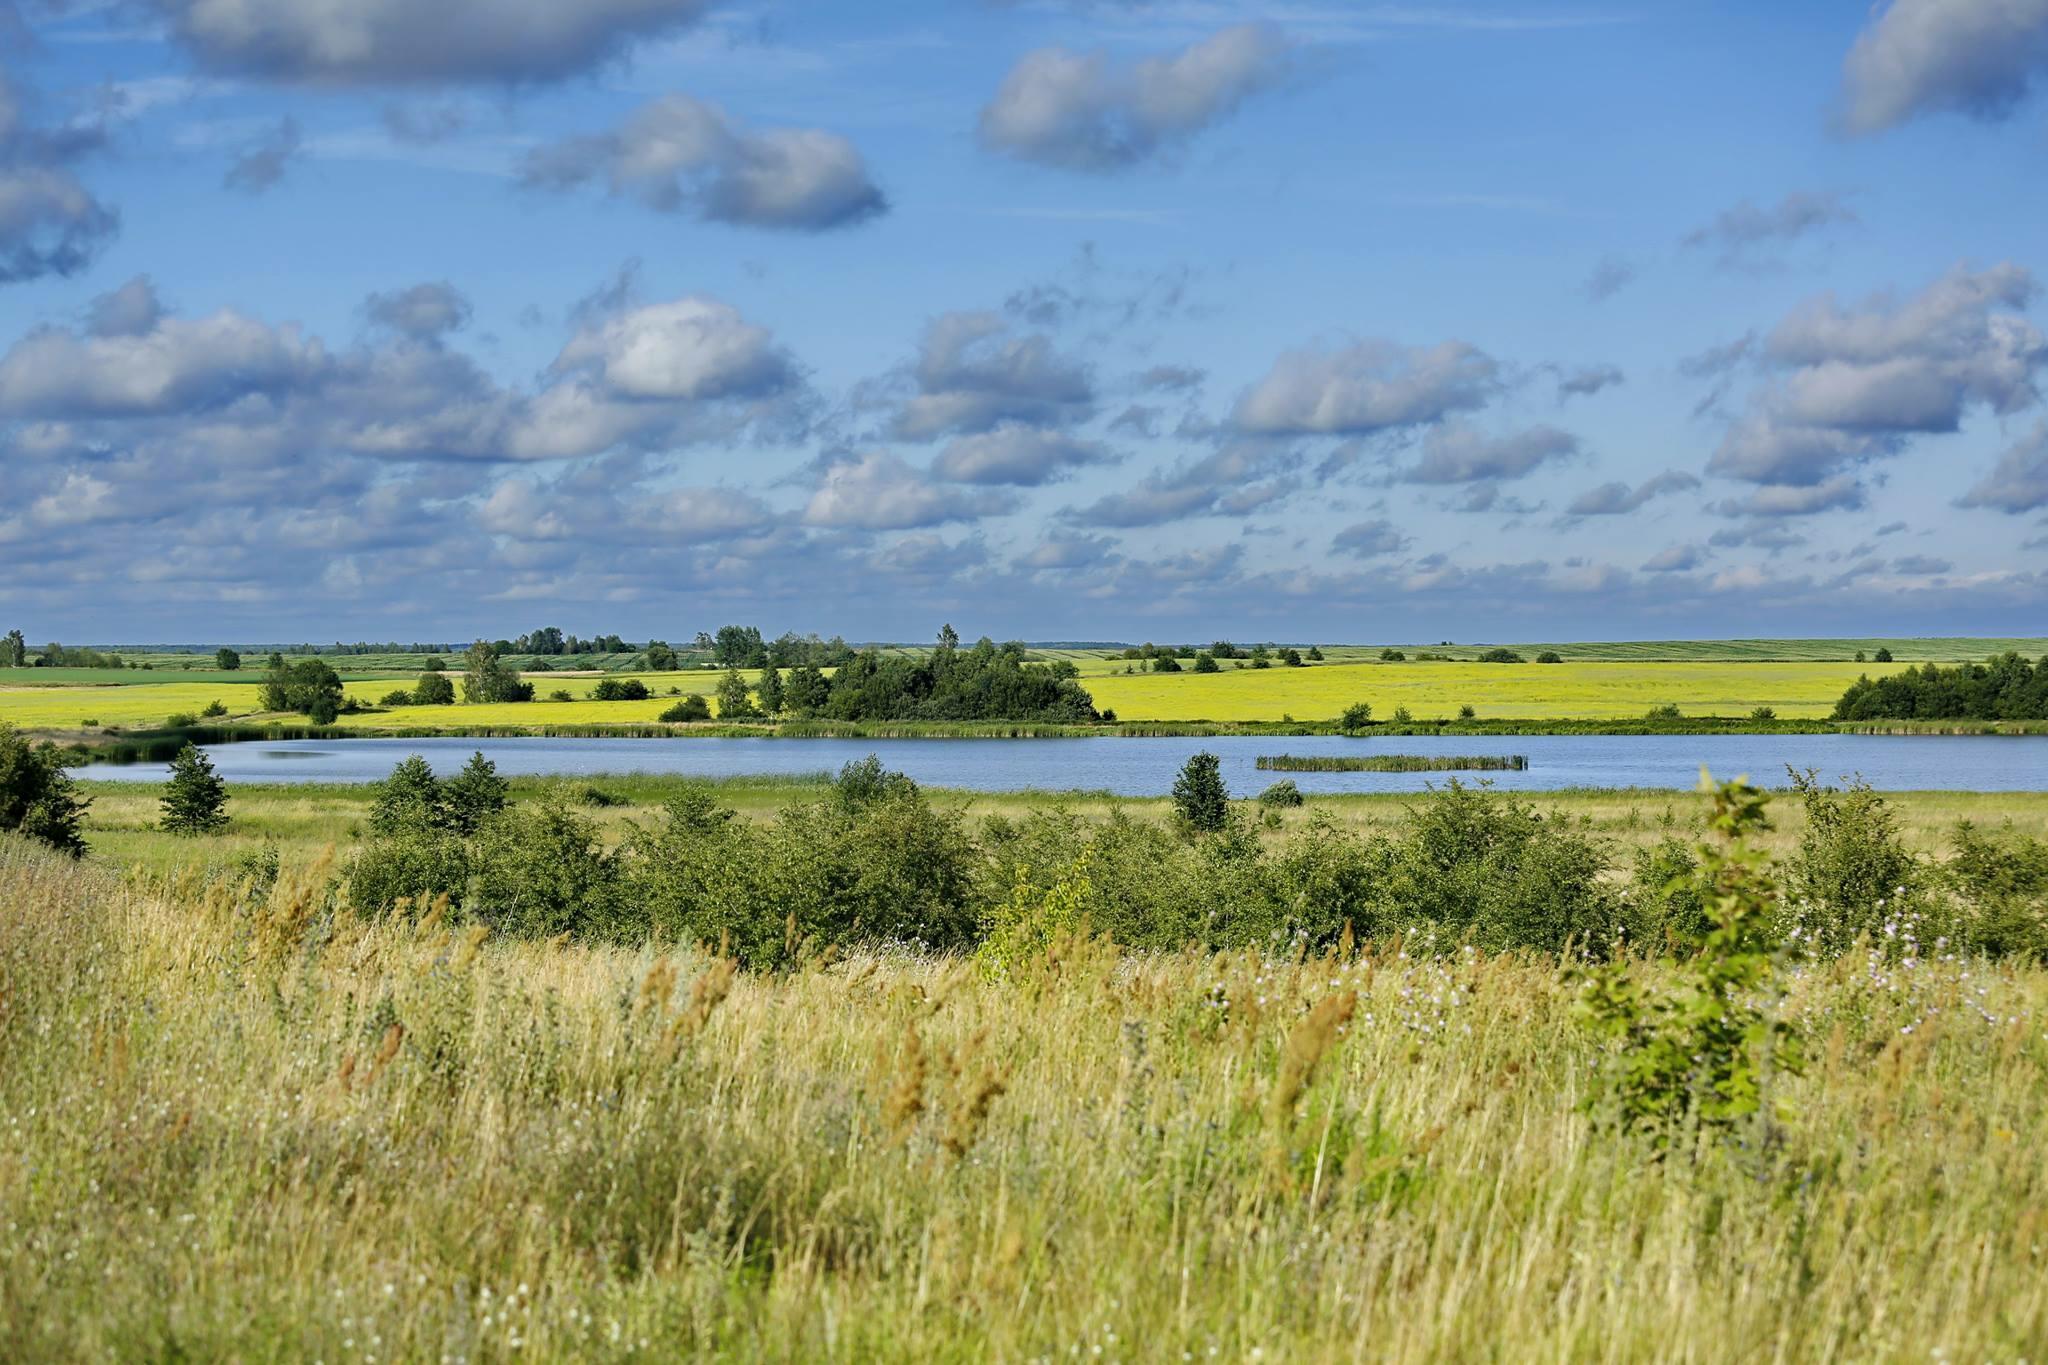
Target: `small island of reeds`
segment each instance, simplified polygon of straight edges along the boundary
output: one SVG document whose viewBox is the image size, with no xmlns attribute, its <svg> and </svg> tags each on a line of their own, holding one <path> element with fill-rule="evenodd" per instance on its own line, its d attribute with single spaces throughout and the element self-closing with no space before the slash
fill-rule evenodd
<svg viewBox="0 0 2048 1365">
<path fill-rule="evenodd" d="M 1257 757 L 1257 769 L 1264 771 L 1302 772 L 1393 772 L 1526 770 L 1529 760 L 1523 755 L 1493 756 L 1435 756 L 1382 754 L 1378 755 L 1264 755 Z"/>
</svg>

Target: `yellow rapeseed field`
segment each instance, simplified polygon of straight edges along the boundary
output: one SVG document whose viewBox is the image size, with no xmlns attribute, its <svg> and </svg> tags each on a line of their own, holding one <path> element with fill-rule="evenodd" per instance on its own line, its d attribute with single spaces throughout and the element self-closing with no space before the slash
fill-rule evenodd
<svg viewBox="0 0 2048 1365">
<path fill-rule="evenodd" d="M 1127 721 L 1326 720 L 1361 700 L 1383 721 L 1404 705 L 1417 720 L 1455 716 L 1464 704 L 1486 719 L 1628 719 L 1669 703 L 1690 716 L 1744 716 L 1766 705 L 1785 718 L 1825 717 L 1844 689 L 1860 674 L 1882 674 L 1909 664 L 1692 662 L 1520 664 L 1351 662 L 1259 670 L 1226 666 L 1218 674 L 1095 673 L 1082 679 L 1097 704 Z M 704 695 L 716 710 L 717 671 L 612 675 L 640 678 L 655 695 L 644 701 L 597 702 L 589 699 L 596 677 L 543 673 L 526 674 L 537 690 L 534 703 L 384 708 L 338 718 L 344 729 L 390 729 L 652 723 L 676 701 L 668 690 Z M 228 708 L 223 723 L 259 716 L 258 677 L 247 682 L 177 681 L 128 685 L 0 686 L 0 720 L 28 729 L 77 729 L 94 720 L 100 727 L 149 728 L 178 713 L 197 715 L 215 699 Z M 346 682 L 345 695 L 368 706 L 417 681 L 414 677 Z M 570 701 L 548 700 L 558 690 L 570 693 Z"/>
<path fill-rule="evenodd" d="M 1104 675 L 1083 680 L 1098 706 L 1113 709 L 1120 720 L 1221 721 L 1330 719 L 1355 702 L 1366 702 L 1383 721 L 1404 705 L 1417 720 L 1456 716 L 1464 704 L 1486 719 L 1623 719 L 1643 716 L 1651 708 L 1672 703 L 1691 716 L 1747 716 L 1755 707 L 1770 706 L 1783 718 L 1824 717 L 1859 674 L 1877 675 L 1907 666 L 1845 663 L 1565 663 L 1553 665 L 1407 662 L 1314 665 L 1302 668 L 1237 669 L 1227 666 L 1219 673 Z"/>
</svg>

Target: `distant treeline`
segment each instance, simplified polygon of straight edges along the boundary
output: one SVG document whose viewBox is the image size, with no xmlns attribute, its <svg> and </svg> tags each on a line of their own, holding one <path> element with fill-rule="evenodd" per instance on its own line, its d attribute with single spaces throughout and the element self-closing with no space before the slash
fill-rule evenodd
<svg viewBox="0 0 2048 1365">
<path fill-rule="evenodd" d="M 1948 667 L 1930 663 L 1881 678 L 1861 677 L 1848 688 L 1833 710 L 1835 721 L 1926 719 L 2029 720 L 2048 719 L 2048 657 L 2037 664 L 2016 653 L 2006 653 L 1983 663 L 1966 663 Z"/>
<path fill-rule="evenodd" d="M 694 648 L 710 655 L 713 662 L 723 667 L 753 669 L 775 668 L 786 669 L 807 665 L 819 668 L 836 668 L 853 658 L 856 651 L 839 635 L 826 640 L 813 633 L 804 637 L 788 632 L 773 640 L 765 640 L 760 629 L 751 626 L 726 625 L 713 632 L 701 632 L 695 637 Z"/>
<path fill-rule="evenodd" d="M 1523 755 L 1497 756 L 1430 756 L 1390 754 L 1385 755 L 1319 756 L 1274 755 L 1258 757 L 1256 765 L 1259 770 L 1297 772 L 1394 772 L 1526 770 L 1529 760 Z"/>
</svg>

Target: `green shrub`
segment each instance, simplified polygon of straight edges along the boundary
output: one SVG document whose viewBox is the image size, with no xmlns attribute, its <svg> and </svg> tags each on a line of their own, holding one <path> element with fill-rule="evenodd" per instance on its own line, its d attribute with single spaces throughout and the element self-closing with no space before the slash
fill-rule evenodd
<svg viewBox="0 0 2048 1365">
<path fill-rule="evenodd" d="M 1559 664 L 1563 662 L 1562 656 L 1555 651 L 1546 650 L 1536 655 L 1535 662 L 1541 664 Z"/>
<path fill-rule="evenodd" d="M 452 705 L 456 696 L 454 683 L 435 667 L 422 674 L 411 695 L 411 703 L 415 705 Z M 438 664 L 438 660 L 429 660 L 430 664 Z"/>
<path fill-rule="evenodd" d="M 1961 936 L 1969 947 L 1993 957 L 2021 957 L 2048 963 L 2048 844 L 2008 828 L 1988 835 L 1966 820 L 1958 824 L 1951 836 L 1952 858 L 1938 870 L 1940 879 L 1961 903 Z"/>
<path fill-rule="evenodd" d="M 1305 805 L 1305 799 L 1297 784 L 1291 779 L 1282 779 L 1271 784 L 1258 795 L 1257 800 L 1261 805 L 1276 808 L 1297 808 Z"/>
<path fill-rule="evenodd" d="M 200 713 L 202 717 L 211 719 L 226 716 L 229 709 L 219 700 L 213 700 Z"/>
<path fill-rule="evenodd" d="M 1346 707 L 1339 717 L 1338 728 L 1345 733 L 1355 733 L 1366 729 L 1371 723 L 1372 709 L 1369 703 L 1357 702 Z"/>
<path fill-rule="evenodd" d="M 413 692 L 401 688 L 387 692 L 379 701 L 380 706 L 390 707 L 405 706 L 413 704 Z"/>
<path fill-rule="evenodd" d="M 1524 662 L 1523 657 L 1514 651 L 1504 647 L 1494 647 L 1483 652 L 1476 657 L 1476 661 L 1484 663 L 1516 664 Z"/>
<path fill-rule="evenodd" d="M 81 825 L 90 800 L 79 796 L 54 747 L 32 745 L 9 725 L 0 720 L 0 831 L 17 831 L 76 857 L 87 851 Z"/>
<path fill-rule="evenodd" d="M 645 935 L 646 915 L 631 911 L 620 856 L 607 848 L 595 825 L 569 808 L 564 791 L 558 788 L 485 824 L 475 841 L 464 911 L 499 932 L 519 937 L 546 938 L 562 934 L 594 941 L 624 941 Z"/>
<path fill-rule="evenodd" d="M 646 685 L 638 679 L 604 678 L 596 684 L 591 694 L 592 698 L 599 701 L 635 701 L 646 700 L 650 694 Z"/>
<path fill-rule="evenodd" d="M 469 879 L 471 857 L 465 841 L 449 830 L 432 827 L 415 827 L 366 841 L 350 865 L 346 881 L 348 901 L 359 913 L 373 915 L 387 913 L 403 898 L 420 912 L 436 897 L 445 894 L 459 906 Z"/>
<path fill-rule="evenodd" d="M 1905 846 L 1893 808 L 1860 777 L 1845 790 L 1820 783 L 1814 770 L 1787 770 L 1804 805 L 1807 823 L 1788 868 L 1788 888 L 1800 906 L 1802 937 L 1825 954 L 1838 953 L 1862 935 L 1932 939 L 1947 927 L 1924 893 L 1926 869 Z"/>
<path fill-rule="evenodd" d="M 659 717 L 661 721 L 669 723 L 681 723 L 708 720 L 711 714 L 707 700 L 699 694 L 691 694 L 664 710 Z"/>
</svg>

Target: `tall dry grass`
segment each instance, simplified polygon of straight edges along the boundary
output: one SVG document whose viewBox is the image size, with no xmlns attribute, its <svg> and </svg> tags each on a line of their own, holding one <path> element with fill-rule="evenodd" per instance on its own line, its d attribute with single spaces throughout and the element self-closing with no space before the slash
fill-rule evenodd
<svg viewBox="0 0 2048 1365">
<path fill-rule="evenodd" d="M 416 925 L 354 921 L 309 869 L 260 898 L 194 878 L 145 886 L 0 840 L 0 1359 L 574 1359 L 1679 1360 L 2038 1358 L 2048 1338 L 2047 973 L 1895 954 L 1856 954 L 1796 981 L 1790 1000 L 1814 1053 L 1777 1146 L 1662 1162 L 1596 1128 L 1579 1107 L 1593 1062 L 1556 964 L 1372 945 L 1332 960 L 1129 956 L 1073 942 L 1001 983 L 952 960 L 864 956 L 789 977 L 749 977 L 713 955 L 487 941 L 426 916 Z"/>
</svg>

